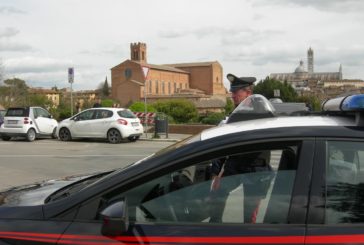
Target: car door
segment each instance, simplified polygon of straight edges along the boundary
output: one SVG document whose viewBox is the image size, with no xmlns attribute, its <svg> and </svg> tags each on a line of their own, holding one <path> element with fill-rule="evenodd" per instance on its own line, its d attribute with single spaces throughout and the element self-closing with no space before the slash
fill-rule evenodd
<svg viewBox="0 0 364 245">
<path fill-rule="evenodd" d="M 61 235 L 65 230 L 70 223 L 69 221 L 46 221 L 39 219 L 10 219 L 6 220 L 0 220 L 0 245 L 11 244 L 56 244 Z"/>
<path fill-rule="evenodd" d="M 51 134 L 53 131 L 54 127 L 52 121 L 51 115 L 45 110 L 41 108 L 32 108 L 34 117 L 34 121 L 35 125 L 41 134 Z"/>
<path fill-rule="evenodd" d="M 364 244 L 364 141 L 357 139 L 320 139 L 317 144 L 314 166 L 311 198 L 309 212 L 307 236 L 306 244 L 320 243 L 335 244 Z"/>
<path fill-rule="evenodd" d="M 96 241 L 103 244 L 119 243 L 124 244 L 279 244 L 287 243 L 304 244 L 309 188 L 314 146 L 314 140 L 299 141 L 276 141 L 271 142 L 257 143 L 221 147 L 176 161 L 174 165 L 163 164 L 164 168 L 155 169 L 147 175 L 143 172 L 131 183 L 121 185 L 92 198 L 81 205 L 76 218 L 60 240 L 60 242 L 76 235 L 83 242 Z M 235 164 L 236 173 L 222 174 L 217 186 L 216 177 L 212 174 L 217 168 L 220 175 L 223 164 L 226 172 L 229 159 L 231 167 Z"/>
<path fill-rule="evenodd" d="M 93 130 L 92 125 L 93 123 L 95 110 L 94 109 L 90 109 L 83 112 L 82 112 L 74 117 L 73 120 L 72 124 L 70 126 L 71 134 L 76 137 L 93 137 L 95 134 Z"/>
<path fill-rule="evenodd" d="M 95 109 L 95 114 L 94 116 L 95 118 L 93 122 L 92 127 L 96 138 L 97 137 L 101 137 L 106 138 L 108 129 L 110 128 L 110 124 L 113 122 L 112 115 L 113 117 L 113 113 L 111 110 L 103 109 Z"/>
</svg>

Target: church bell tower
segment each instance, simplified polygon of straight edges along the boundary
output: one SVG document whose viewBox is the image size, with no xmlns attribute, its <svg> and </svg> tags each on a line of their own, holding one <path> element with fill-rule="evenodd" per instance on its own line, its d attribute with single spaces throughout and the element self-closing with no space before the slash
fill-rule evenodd
<svg viewBox="0 0 364 245">
<path fill-rule="evenodd" d="M 137 43 L 132 43 L 130 44 L 131 58 L 132 61 L 135 61 L 143 63 L 147 63 L 147 48 L 145 43 L 141 43 L 139 42 Z"/>
</svg>

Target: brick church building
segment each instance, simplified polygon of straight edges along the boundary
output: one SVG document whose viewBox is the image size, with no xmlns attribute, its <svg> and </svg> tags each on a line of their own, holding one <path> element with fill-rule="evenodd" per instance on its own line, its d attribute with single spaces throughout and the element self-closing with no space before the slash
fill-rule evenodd
<svg viewBox="0 0 364 245">
<path fill-rule="evenodd" d="M 145 43 L 130 43 L 130 59 L 126 60 L 115 67 L 111 68 L 111 74 L 112 98 L 117 99 L 121 106 L 127 106 L 136 101 L 143 101 L 145 92 L 149 103 L 157 100 L 179 98 L 189 99 L 199 106 L 198 110 L 217 111 L 224 106 L 226 102 L 227 92 L 223 84 L 223 69 L 219 61 L 189 63 L 158 65 L 147 63 L 147 47 Z M 143 69 L 148 72 L 145 78 Z"/>
</svg>

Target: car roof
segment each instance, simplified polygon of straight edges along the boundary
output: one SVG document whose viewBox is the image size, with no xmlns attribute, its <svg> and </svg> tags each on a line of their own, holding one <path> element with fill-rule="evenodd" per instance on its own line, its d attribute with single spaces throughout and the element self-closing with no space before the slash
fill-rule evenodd
<svg viewBox="0 0 364 245">
<path fill-rule="evenodd" d="M 242 132 L 247 132 L 257 130 L 269 129 L 278 128 L 310 127 L 325 126 L 329 127 L 342 126 L 356 126 L 354 118 L 349 117 L 331 116 L 324 115 L 320 116 L 301 116 L 275 117 L 244 121 L 226 124 L 202 131 L 200 136 L 200 140 L 205 140 L 229 134 L 237 133 Z"/>
</svg>

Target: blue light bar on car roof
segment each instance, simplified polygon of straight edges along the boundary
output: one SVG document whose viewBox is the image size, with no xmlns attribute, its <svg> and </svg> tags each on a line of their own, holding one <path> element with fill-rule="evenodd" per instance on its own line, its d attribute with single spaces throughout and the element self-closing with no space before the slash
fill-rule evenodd
<svg viewBox="0 0 364 245">
<path fill-rule="evenodd" d="M 345 97 L 341 97 L 328 100 L 323 104 L 323 111 L 364 111 L 364 94 L 356 94 L 358 95 L 353 95 Z"/>
</svg>

